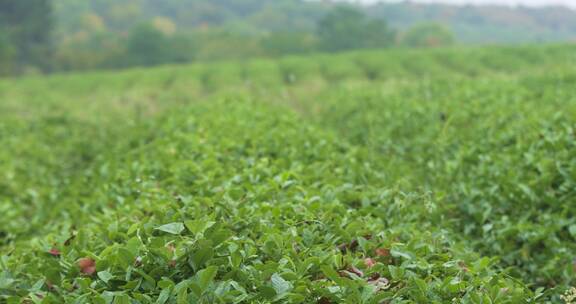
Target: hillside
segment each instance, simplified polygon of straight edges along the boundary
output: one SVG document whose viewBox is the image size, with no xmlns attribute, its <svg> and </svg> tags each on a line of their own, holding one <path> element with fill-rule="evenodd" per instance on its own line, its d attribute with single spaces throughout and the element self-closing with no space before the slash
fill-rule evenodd
<svg viewBox="0 0 576 304">
<path fill-rule="evenodd" d="M 399 48 L 429 48 L 465 45 L 503 44 L 508 45 L 576 41 L 576 11 L 561 7 L 536 8 L 496 6 L 457 6 L 403 2 L 395 4 L 345 5 L 340 2 L 287 0 L 270 1 L 258 0 L 189 0 L 167 1 L 137 0 L 114 1 L 104 0 L 6 0 L 0 3 L 0 77 L 136 67 L 197 62 L 209 62 L 227 60 L 242 60 L 322 53 L 335 53 L 356 50 Z"/>
<path fill-rule="evenodd" d="M 115 32 L 126 32 L 139 23 L 146 22 L 156 18 L 169 19 L 180 31 L 187 31 L 211 28 L 226 29 L 248 35 L 258 35 L 278 31 L 314 32 L 318 20 L 338 4 L 329 2 L 289 0 L 266 1 L 256 0 L 213 0 L 209 1 L 195 0 L 163 1 L 145 0 L 116 1 L 100 0 L 79 1 L 71 0 L 55 0 L 56 14 L 62 36 L 70 36 L 93 31 L 94 27 Z M 505 6 L 456 6 L 440 4 L 403 3 L 382 3 L 364 7 L 365 11 L 374 17 L 383 18 L 400 30 L 421 23 L 438 22 L 446 25 L 457 34 L 458 41 L 468 44 L 507 43 L 521 43 L 555 41 L 574 41 L 576 37 L 576 11 L 563 7 L 542 7 L 538 8 L 522 7 L 513 8 Z"/>
<path fill-rule="evenodd" d="M 439 49 L 428 51 L 387 50 L 183 66 L 0 80 L 0 299 L 0 303 L 472 303 L 561 303 L 560 296 L 575 284 L 576 219 L 573 208 L 576 185 L 576 125 L 575 50 L 573 46 Z"/>
<path fill-rule="evenodd" d="M 453 31 L 460 42 L 466 44 L 503 43 L 508 44 L 536 42 L 567 41 L 576 41 L 576 11 L 565 7 L 525 7 L 487 6 L 456 6 L 433 4 L 400 3 L 376 5 L 368 9 L 373 16 L 384 18 L 397 28 L 407 28 L 421 22 L 436 22 L 445 25 Z"/>
</svg>

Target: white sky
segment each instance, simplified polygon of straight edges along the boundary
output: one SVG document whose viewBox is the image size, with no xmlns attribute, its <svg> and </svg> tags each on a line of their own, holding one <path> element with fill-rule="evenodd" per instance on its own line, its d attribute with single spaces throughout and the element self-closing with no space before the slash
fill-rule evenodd
<svg viewBox="0 0 576 304">
<path fill-rule="evenodd" d="M 462 4 L 489 4 L 512 5 L 540 6 L 553 5 L 563 5 L 572 7 L 576 8 L 576 0 L 411 0 L 409 1 L 416 2 L 428 3 L 433 2 L 439 3 Z M 354 2 L 368 3 L 381 2 L 402 2 L 398 0 L 348 0 Z"/>
</svg>

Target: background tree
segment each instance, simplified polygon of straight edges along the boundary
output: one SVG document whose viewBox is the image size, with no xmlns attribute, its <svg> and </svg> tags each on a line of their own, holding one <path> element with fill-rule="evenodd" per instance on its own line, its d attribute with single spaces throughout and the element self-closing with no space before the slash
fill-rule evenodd
<svg viewBox="0 0 576 304">
<path fill-rule="evenodd" d="M 316 47 L 316 40 L 313 34 L 296 32 L 275 32 L 269 34 L 261 40 L 261 44 L 267 55 L 278 56 L 288 54 L 299 54 L 308 53 L 314 51 Z"/>
<path fill-rule="evenodd" d="M 14 47 L 8 37 L 7 33 L 0 31 L 0 76 L 4 76 L 9 75 L 13 72 L 14 57 L 16 53 Z"/>
<path fill-rule="evenodd" d="M 6 33 L 4 37 L 16 52 L 13 59 L 16 72 L 21 72 L 30 67 L 36 67 L 45 70 L 49 70 L 51 66 L 53 21 L 52 14 L 52 7 L 49 0 L 0 0 L 0 28 L 4 29 Z"/>
<path fill-rule="evenodd" d="M 149 24 L 143 24 L 136 27 L 131 31 L 127 41 L 126 54 L 126 62 L 130 65 L 140 65 L 149 66 L 164 63 L 169 60 L 170 55 L 169 40 L 167 36 L 160 30 Z"/>
<path fill-rule="evenodd" d="M 423 23 L 425 24 L 420 24 L 413 27 L 406 32 L 401 39 L 401 45 L 409 47 L 436 47 L 452 45 L 454 42 L 454 37 L 450 30 L 443 26 L 435 23 Z"/>
<path fill-rule="evenodd" d="M 60 71 L 79 70 L 87 70 L 101 68 L 111 68 L 125 66 L 124 62 L 126 49 L 126 39 L 118 36 L 110 32 L 105 31 L 96 33 L 87 33 L 75 36 L 60 42 L 56 48 L 54 58 L 55 64 L 55 68 Z"/>
<path fill-rule="evenodd" d="M 318 22 L 317 28 L 317 32 L 321 48 L 326 51 L 331 51 L 331 52 L 362 48 L 374 48 L 390 46 L 393 42 L 394 33 L 389 29 L 383 20 L 369 18 L 361 11 L 351 7 L 343 6 L 334 9 Z"/>
</svg>

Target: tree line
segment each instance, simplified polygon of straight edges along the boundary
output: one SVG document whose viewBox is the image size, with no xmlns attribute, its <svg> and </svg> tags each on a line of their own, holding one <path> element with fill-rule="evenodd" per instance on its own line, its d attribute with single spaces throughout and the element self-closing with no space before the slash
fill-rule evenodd
<svg viewBox="0 0 576 304">
<path fill-rule="evenodd" d="M 0 3 L 0 75 L 23 73 L 27 67 L 34 67 L 41 70 L 50 71 L 52 68 L 52 63 L 50 59 L 52 56 L 53 46 L 52 31 L 54 23 L 51 4 L 48 0 L 2 0 Z"/>
<path fill-rule="evenodd" d="M 318 17 L 313 27 L 295 25 L 290 28 L 274 28 L 261 33 L 243 27 L 242 18 L 223 26 L 214 26 L 217 21 L 225 18 L 203 12 L 204 23 L 193 18 L 189 20 L 184 18 L 178 22 L 166 15 L 134 20 L 107 22 L 97 12 L 114 4 L 100 1 L 100 5 L 90 8 L 91 13 L 82 15 L 79 22 L 81 30 L 73 32 L 69 29 L 64 32 L 62 24 L 67 20 L 58 20 L 53 5 L 62 4 L 61 0 L 0 0 L 0 75 L 14 75 L 60 71 L 114 68 L 228 59 L 239 59 L 265 56 L 269 57 L 317 52 L 338 52 L 356 49 L 384 48 L 396 46 L 417 47 L 432 47 L 452 44 L 454 39 L 450 31 L 437 24 L 421 24 L 401 32 L 390 27 L 384 19 L 367 16 L 364 11 L 352 6 L 334 6 Z M 235 8 L 237 13 L 243 9 L 267 9 L 256 7 L 264 2 L 258 0 L 246 0 L 244 4 Z M 139 8 L 133 5 L 110 13 L 125 17 L 128 12 Z M 193 23 L 188 27 L 182 27 L 183 20 Z M 260 18 L 271 18 L 263 13 Z M 285 2 L 292 5 L 297 2 Z"/>
</svg>

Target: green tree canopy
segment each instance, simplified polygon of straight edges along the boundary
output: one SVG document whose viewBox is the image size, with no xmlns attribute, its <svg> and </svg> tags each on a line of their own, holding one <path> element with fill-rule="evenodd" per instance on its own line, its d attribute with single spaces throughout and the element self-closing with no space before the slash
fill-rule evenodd
<svg viewBox="0 0 576 304">
<path fill-rule="evenodd" d="M 326 51 L 341 51 L 362 48 L 376 48 L 390 46 L 394 40 L 394 33 L 388 27 L 384 20 L 369 18 L 359 10 L 346 6 L 342 6 L 336 8 L 318 22 L 317 30 L 321 48 Z"/>
<path fill-rule="evenodd" d="M 149 24 L 143 24 L 134 28 L 130 33 L 127 43 L 127 56 L 126 60 L 132 65 L 154 65 L 162 63 L 166 61 L 166 58 L 170 56 L 169 41 L 168 37 L 158 29 Z"/>
<path fill-rule="evenodd" d="M 50 68 L 52 48 L 52 33 L 53 25 L 51 4 L 49 0 L 0 0 L 0 28 L 4 29 L 5 34 L 3 43 L 11 45 L 5 49 L 11 48 L 16 50 L 13 60 L 15 65 L 19 71 L 32 66 L 41 68 L 47 70 Z"/>
<path fill-rule="evenodd" d="M 10 75 L 13 71 L 14 57 L 16 55 L 16 51 L 9 38 L 7 33 L 0 31 L 0 76 Z"/>
</svg>

